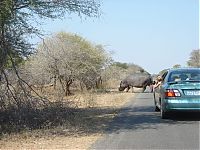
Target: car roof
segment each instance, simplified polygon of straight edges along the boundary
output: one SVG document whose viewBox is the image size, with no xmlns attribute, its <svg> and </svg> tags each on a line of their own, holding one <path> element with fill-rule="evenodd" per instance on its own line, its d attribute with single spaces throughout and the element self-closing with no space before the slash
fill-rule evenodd
<svg viewBox="0 0 200 150">
<path fill-rule="evenodd" d="M 200 68 L 188 67 L 186 68 L 171 68 L 167 70 L 171 72 L 172 71 L 183 71 L 192 70 L 196 70 L 200 71 Z"/>
</svg>

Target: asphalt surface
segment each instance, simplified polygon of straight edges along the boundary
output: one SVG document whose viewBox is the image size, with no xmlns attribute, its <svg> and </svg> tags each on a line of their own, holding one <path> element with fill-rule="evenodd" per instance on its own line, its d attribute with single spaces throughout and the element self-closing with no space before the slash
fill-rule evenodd
<svg viewBox="0 0 200 150">
<path fill-rule="evenodd" d="M 134 96 L 128 104 L 123 108 L 119 114 L 109 126 L 107 130 L 107 134 L 102 138 L 97 141 L 90 149 L 151 149 L 196 149 L 200 149 L 200 113 L 177 113 L 173 114 L 170 118 L 165 120 L 161 119 L 158 112 L 154 112 L 153 97 L 153 93 L 137 93 L 135 99 Z"/>
</svg>

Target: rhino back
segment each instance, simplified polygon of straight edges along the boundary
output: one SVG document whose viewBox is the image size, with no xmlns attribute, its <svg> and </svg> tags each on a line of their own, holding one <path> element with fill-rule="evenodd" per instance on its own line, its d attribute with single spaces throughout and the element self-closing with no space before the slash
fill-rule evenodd
<svg viewBox="0 0 200 150">
<path fill-rule="evenodd" d="M 129 85 L 135 87 L 143 87 L 145 82 L 148 80 L 149 80 L 150 76 L 145 74 L 135 74 L 131 75 L 124 79 L 125 82 Z"/>
</svg>

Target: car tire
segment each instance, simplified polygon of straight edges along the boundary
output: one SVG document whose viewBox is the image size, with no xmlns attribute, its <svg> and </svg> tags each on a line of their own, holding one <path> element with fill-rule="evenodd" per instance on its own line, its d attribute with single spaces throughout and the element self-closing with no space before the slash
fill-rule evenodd
<svg viewBox="0 0 200 150">
<path fill-rule="evenodd" d="M 161 111 L 161 118 L 164 119 L 168 119 L 169 118 L 168 113 L 162 110 Z"/>
<path fill-rule="evenodd" d="M 168 119 L 169 117 L 168 112 L 167 112 L 164 110 L 163 109 L 162 103 L 161 106 L 160 115 L 162 119 Z"/>
</svg>

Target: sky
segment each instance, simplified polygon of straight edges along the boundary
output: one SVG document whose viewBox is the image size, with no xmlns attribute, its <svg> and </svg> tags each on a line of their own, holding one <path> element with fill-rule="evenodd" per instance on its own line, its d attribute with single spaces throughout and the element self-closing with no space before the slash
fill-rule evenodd
<svg viewBox="0 0 200 150">
<path fill-rule="evenodd" d="M 75 15 L 67 15 L 64 19 L 52 21 L 48 20 L 45 21 L 42 27 L 46 34 L 53 34 L 62 31 L 75 33 L 96 44 L 104 45 L 104 47 L 108 52 L 112 52 L 112 58 L 116 61 L 124 63 L 133 63 L 140 66 L 150 73 L 157 73 L 164 69 L 170 68 L 177 64 L 182 66 L 186 66 L 189 59 L 190 54 L 194 49 L 198 49 L 200 41 L 199 40 L 199 18 L 200 14 L 199 9 L 199 0 L 101 0 L 101 14 L 99 18 L 81 18 Z"/>
</svg>

